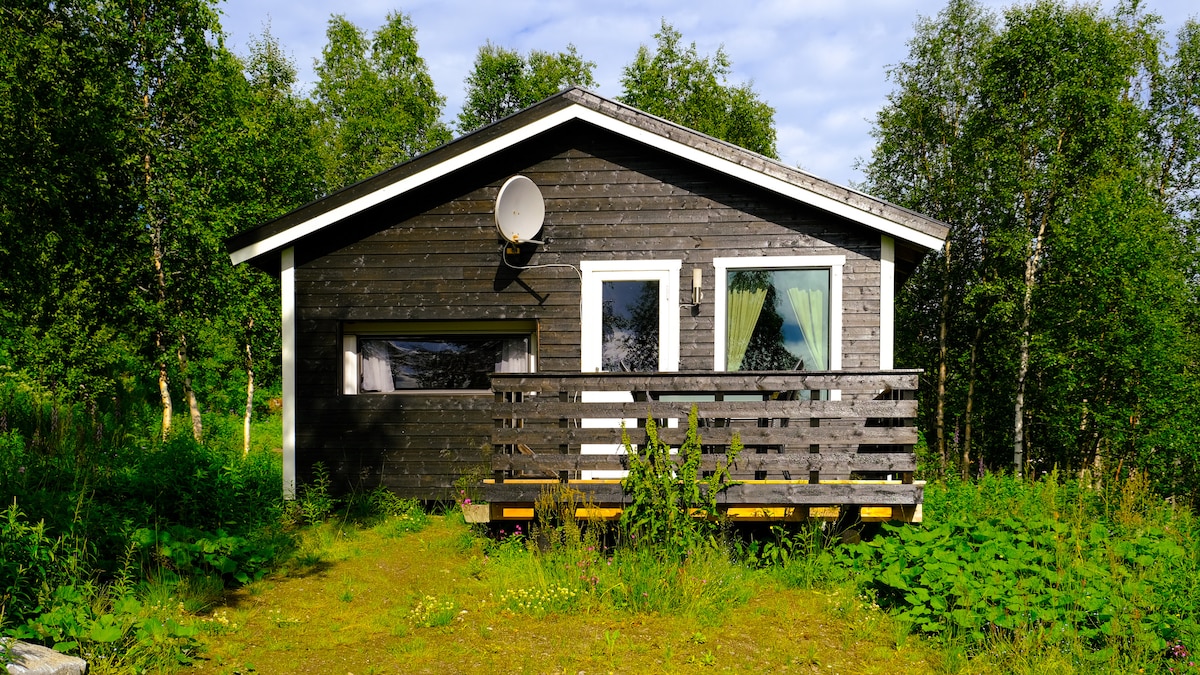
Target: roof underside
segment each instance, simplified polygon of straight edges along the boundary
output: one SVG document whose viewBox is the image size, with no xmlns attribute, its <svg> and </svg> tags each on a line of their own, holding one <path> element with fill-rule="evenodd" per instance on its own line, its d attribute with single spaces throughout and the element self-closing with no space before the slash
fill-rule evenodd
<svg viewBox="0 0 1200 675">
<path fill-rule="evenodd" d="M 273 254 L 363 211 L 409 193 L 486 158 L 575 120 L 596 126 L 805 204 L 851 220 L 924 250 L 940 248 L 949 229 L 940 222 L 848 188 L 842 187 L 762 156 L 579 89 L 568 89 L 530 108 L 377 175 L 300 208 L 276 220 L 230 238 L 226 245 L 233 263 L 251 262 L 267 270 L 278 267 Z"/>
</svg>

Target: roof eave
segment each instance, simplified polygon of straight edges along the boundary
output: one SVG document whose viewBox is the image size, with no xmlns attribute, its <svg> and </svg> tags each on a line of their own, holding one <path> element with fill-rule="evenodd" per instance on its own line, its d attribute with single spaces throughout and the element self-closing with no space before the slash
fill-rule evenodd
<svg viewBox="0 0 1200 675">
<path fill-rule="evenodd" d="M 834 184 L 782 163 L 579 89 L 568 89 L 530 108 L 307 205 L 269 223 L 227 240 L 227 249 L 234 265 L 282 250 L 328 226 L 450 174 L 480 160 L 574 120 L 580 120 L 844 218 L 928 250 L 940 248 L 949 232 L 944 224 L 870 196 Z"/>
</svg>

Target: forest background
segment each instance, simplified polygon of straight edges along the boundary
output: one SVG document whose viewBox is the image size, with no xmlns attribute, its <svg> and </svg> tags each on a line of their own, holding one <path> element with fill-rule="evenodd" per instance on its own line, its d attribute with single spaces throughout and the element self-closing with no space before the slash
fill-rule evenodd
<svg viewBox="0 0 1200 675">
<path fill-rule="evenodd" d="M 776 569 L 789 585 L 854 584 L 849 596 L 877 603 L 896 617 L 895 651 L 911 630 L 942 641 L 947 664 L 962 654 L 1006 672 L 1105 672 L 1195 672 L 1191 652 L 1200 642 L 1200 550 L 1193 510 L 1200 501 L 1200 340 L 1196 220 L 1200 213 L 1200 25 L 1191 20 L 1170 35 L 1147 7 L 1124 2 L 1111 9 L 1044 1 L 992 13 L 972 0 L 951 0 L 938 15 L 917 20 L 906 58 L 889 72 L 893 90 L 874 119 L 875 150 L 860 163 L 865 191 L 942 220 L 951 227 L 946 248 L 928 255 L 897 297 L 897 364 L 922 368 L 922 471 L 929 482 L 925 524 L 891 528 L 871 542 L 835 550 L 821 525 L 780 526 L 674 552 L 618 548 L 605 563 L 576 527 L 576 544 L 542 554 L 519 536 L 475 541 L 461 522 L 454 538 L 511 566 L 477 576 L 506 589 L 577 583 L 582 598 L 596 581 L 515 576 L 594 563 L 615 573 L 601 587 L 632 590 L 630 602 L 580 602 L 589 612 L 676 612 L 678 600 L 701 596 L 724 608 L 749 598 L 748 569 Z M 369 485 L 341 497 L 320 470 L 291 503 L 281 500 L 278 417 L 268 410 L 280 378 L 278 283 L 271 276 L 229 263 L 223 240 L 534 103 L 568 85 L 595 87 L 593 63 L 572 47 L 522 53 L 491 43 L 479 46 L 462 109 L 451 119 L 420 52 L 416 25 L 400 12 L 370 32 L 333 15 L 312 91 L 301 91 L 282 45 L 265 33 L 241 56 L 225 49 L 216 4 L 208 1 L 18 0 L 0 7 L 0 498 L 0 632 L 91 658 L 94 672 L 166 672 L 237 643 L 221 606 L 230 589 L 328 564 L 309 543 L 342 541 L 355 512 L 374 513 L 391 537 L 417 529 L 422 508 Z M 749 84 L 735 81 L 729 53 L 702 54 L 666 21 L 623 70 L 621 101 L 765 155 L 776 156 L 775 112 Z M 417 633 L 428 609 L 427 597 L 413 594 L 396 622 Z M 604 632 L 609 663 L 619 633 Z M 339 607 L 355 599 L 341 587 Z"/>
<path fill-rule="evenodd" d="M 242 56 L 225 49 L 215 3 L 75 0 L 61 3 L 22 2 L 0 9 L 0 381 L 9 400 L 20 390 L 77 407 L 108 426 L 144 425 L 152 412 L 159 438 L 169 438 L 178 412 L 186 412 L 190 434 L 203 439 L 205 413 L 260 415 L 279 378 L 279 312 L 276 279 L 227 261 L 223 239 L 485 125 L 570 85 L 594 87 L 594 64 L 572 47 L 524 54 L 491 43 L 480 46 L 463 108 L 451 123 L 420 52 L 416 25 L 398 11 L 372 32 L 333 15 L 312 92 L 300 92 L 282 46 L 266 32 Z M 862 162 L 863 190 L 947 222 L 952 231 L 946 249 L 927 257 L 898 298 L 897 363 L 924 369 L 922 419 L 933 475 L 1007 469 L 1018 472 L 1145 469 L 1160 495 L 1200 499 L 1200 446 L 1195 221 L 1200 190 L 1200 30 L 1193 20 L 1169 36 L 1149 9 L 1125 2 L 1111 10 L 1043 1 L 995 15 L 973 2 L 951 1 L 939 15 L 918 20 L 907 59 L 889 72 L 894 88 L 875 120 L 876 150 Z M 703 56 L 666 22 L 623 70 L 621 101 L 769 156 L 776 155 L 774 111 L 748 83 L 730 82 L 733 61 L 723 50 Z"/>
</svg>

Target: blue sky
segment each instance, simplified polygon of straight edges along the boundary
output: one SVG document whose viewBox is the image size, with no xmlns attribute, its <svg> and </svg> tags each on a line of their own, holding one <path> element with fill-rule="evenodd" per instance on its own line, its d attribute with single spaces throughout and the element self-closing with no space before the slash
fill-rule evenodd
<svg viewBox="0 0 1200 675">
<path fill-rule="evenodd" d="M 419 46 L 439 92 L 446 97 L 445 120 L 452 121 L 462 106 L 464 82 L 479 47 L 487 41 L 525 53 L 532 49 L 558 51 L 573 43 L 583 57 L 596 63 L 597 92 L 610 98 L 619 95 L 621 72 L 641 44 L 650 45 L 664 18 L 707 55 L 723 45 L 733 64 L 732 82 L 751 81 L 757 94 L 775 108 L 780 160 L 843 185 L 862 178 L 853 163 L 868 156 L 872 147 L 871 120 L 890 89 L 886 68 L 904 59 L 917 15 L 934 16 L 946 3 L 921 0 L 858 0 L 851 2 L 792 0 L 638 0 L 537 2 L 532 0 L 423 0 L 401 4 L 379 0 L 347 0 L 337 4 L 310 0 L 229 0 L 220 7 L 229 48 L 244 55 L 250 38 L 262 33 L 267 25 L 296 63 L 302 81 L 311 87 L 314 62 L 324 45 L 324 32 L 331 13 L 338 12 L 369 32 L 380 26 L 391 10 L 409 14 L 418 30 Z M 1145 8 L 1163 17 L 1163 27 L 1170 36 L 1198 12 L 1192 0 L 1150 0 Z M 1014 3 L 986 0 L 984 4 L 998 10 Z"/>
</svg>

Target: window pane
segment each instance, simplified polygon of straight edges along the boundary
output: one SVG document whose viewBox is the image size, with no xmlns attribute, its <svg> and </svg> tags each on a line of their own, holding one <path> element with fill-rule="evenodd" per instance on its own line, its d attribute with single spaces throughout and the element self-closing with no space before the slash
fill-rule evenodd
<svg viewBox="0 0 1200 675">
<path fill-rule="evenodd" d="M 602 369 L 606 372 L 658 372 L 659 365 L 659 282 L 651 280 L 602 282 Z"/>
<path fill-rule="evenodd" d="M 829 294 L 830 273 L 828 269 L 740 269 L 727 271 L 726 370 L 827 370 L 829 361 Z"/>
<path fill-rule="evenodd" d="M 463 336 L 421 336 L 360 339 L 361 369 L 361 391 L 370 392 L 423 389 L 488 389 L 490 385 L 488 375 L 493 372 L 524 372 L 528 370 L 529 336 Z"/>
</svg>

